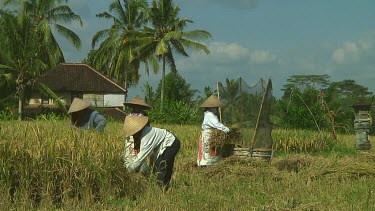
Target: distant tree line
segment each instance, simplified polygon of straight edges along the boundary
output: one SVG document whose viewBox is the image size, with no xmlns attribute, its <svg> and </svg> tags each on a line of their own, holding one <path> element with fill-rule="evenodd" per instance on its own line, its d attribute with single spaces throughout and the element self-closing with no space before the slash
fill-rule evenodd
<svg viewBox="0 0 375 211">
<path fill-rule="evenodd" d="M 172 0 L 153 0 L 149 6 L 147 0 L 114 0 L 109 5 L 109 11 L 98 14 L 97 17 L 113 20 L 111 27 L 97 32 L 91 41 L 93 49 L 83 62 L 90 64 L 107 76 L 126 87 L 137 85 L 141 76 L 140 69 L 145 69 L 148 75 L 150 70 L 157 74 L 159 70 L 159 63 L 162 67 L 162 78 L 156 89 L 147 83 L 143 85 L 144 98 L 153 108 L 149 113 L 154 122 L 177 124 L 201 124 L 203 112 L 198 105 L 211 94 L 218 94 L 216 90 L 207 87 L 201 92 L 192 88 L 179 73 L 175 61 L 175 54 L 187 56 L 189 51 L 201 51 L 209 54 L 208 48 L 197 41 L 210 38 L 212 34 L 203 30 L 184 30 L 191 20 L 178 17 L 180 9 Z M 17 115 L 21 120 L 23 107 L 27 101 L 33 88 L 49 96 L 58 99 L 51 90 L 37 80 L 39 76 L 65 60 L 63 53 L 55 37 L 57 33 L 63 36 L 78 50 L 81 46 L 80 38 L 71 30 L 63 25 L 74 21 L 82 25 L 81 18 L 66 5 L 66 1 L 54 0 L 47 1 L 41 0 L 25 1 L 3 0 L 4 7 L 0 10 L 0 118 Z M 336 130 L 340 132 L 353 131 L 354 114 L 351 105 L 360 100 L 373 104 L 374 96 L 367 88 L 349 79 L 333 83 L 328 75 L 291 75 L 282 89 L 284 93 L 280 100 L 275 98 L 272 105 L 271 120 L 275 127 L 317 130 Z M 243 92 L 238 80 L 228 78 L 222 86 L 220 97 L 226 105 L 222 108 L 222 121 L 232 124 L 239 122 L 245 126 L 254 127 L 263 95 Z"/>
<path fill-rule="evenodd" d="M 374 104 L 374 97 L 373 93 L 369 92 L 367 87 L 358 84 L 353 80 L 348 79 L 337 82 L 330 81 L 330 76 L 326 75 L 290 75 L 282 89 L 284 93 L 280 99 L 273 98 L 270 120 L 275 128 L 300 129 L 327 131 L 342 133 L 353 132 L 354 110 L 351 106 L 358 102 L 362 102 L 370 104 Z M 154 117 L 154 122 L 177 124 L 200 124 L 203 117 L 203 112 L 199 107 L 200 103 L 212 94 L 218 94 L 217 91 L 207 87 L 201 92 L 197 90 L 191 89 L 189 84 L 177 73 L 171 72 L 166 77 L 166 112 L 160 112 L 156 109 L 151 110 L 151 116 Z M 262 94 L 257 94 L 241 91 L 238 80 L 230 79 L 226 79 L 225 83 L 222 87 L 220 94 L 220 98 L 224 103 L 222 110 L 222 121 L 228 124 L 236 124 L 240 123 L 245 127 L 255 127 L 256 122 L 262 99 Z M 156 91 L 146 83 L 143 90 L 146 101 L 157 108 L 160 92 L 160 82 Z M 372 133 L 375 127 L 372 124 Z"/>
</svg>

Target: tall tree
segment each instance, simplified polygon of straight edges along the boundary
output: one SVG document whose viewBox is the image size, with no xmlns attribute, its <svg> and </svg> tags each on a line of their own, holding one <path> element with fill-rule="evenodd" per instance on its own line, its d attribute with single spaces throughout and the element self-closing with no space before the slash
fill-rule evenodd
<svg viewBox="0 0 375 211">
<path fill-rule="evenodd" d="M 174 54 L 188 56 L 186 49 L 197 51 L 202 51 L 207 54 L 210 52 L 204 44 L 194 41 L 197 40 L 211 38 L 211 34 L 209 32 L 202 30 L 198 30 L 184 31 L 184 29 L 188 23 L 194 22 L 186 18 L 182 19 L 178 17 L 180 9 L 178 6 L 174 6 L 173 0 L 153 0 L 151 8 L 149 10 L 149 16 L 151 24 L 151 27 L 145 26 L 142 34 L 138 35 L 136 41 L 139 46 L 137 49 L 140 55 L 140 59 L 149 55 L 156 55 L 162 62 L 162 78 L 160 102 L 161 103 L 160 110 L 162 111 L 163 109 L 165 86 L 166 65 L 168 65 L 173 72 L 177 72 L 177 68 L 175 63 Z"/>
<path fill-rule="evenodd" d="M 52 31 L 52 27 L 64 37 L 71 41 L 76 48 L 80 48 L 81 42 L 78 36 L 72 31 L 60 24 L 60 22 L 67 23 L 73 20 L 77 20 L 82 24 L 81 19 L 71 11 L 67 5 L 61 4 L 68 1 L 58 0 L 52 0 L 48 1 L 38 0 L 28 0 L 24 1 L 12 0 L 3 0 L 5 6 L 14 4 L 14 8 L 18 9 L 16 13 L 1 12 L 1 29 L 2 37 L 7 39 L 1 39 L 1 46 L 6 54 L 2 57 L 0 66 L 3 70 L 3 75 L 12 75 L 16 82 L 18 99 L 19 103 L 18 110 L 19 115 L 18 119 L 22 120 L 23 106 L 25 99 L 25 90 L 35 86 L 43 93 L 57 100 L 57 103 L 61 105 L 61 102 L 55 94 L 47 87 L 36 80 L 39 75 L 56 64 L 64 61 L 64 57 L 60 47 Z"/>
<path fill-rule="evenodd" d="M 4 111 L 5 110 L 9 110 L 4 108 L 10 108 L 15 107 L 16 103 L 13 101 L 8 99 L 13 98 L 14 98 L 15 90 L 16 90 L 15 85 L 15 80 L 10 72 L 5 70 L 0 67 L 0 91 L 1 89 L 0 96 L 0 110 Z M 9 55 L 10 52 L 8 51 L 6 42 L 1 42 L 7 40 L 6 33 L 5 35 L 4 31 L 0 31 L 0 47 L 1 51 L 0 56 L 0 64 L 4 64 L 6 59 Z M 1 18 L 0 22 L 3 23 L 3 13 L 7 13 L 2 9 L 0 9 L 0 18 Z M 6 106 L 8 105 L 13 105 L 11 106 Z M 9 109 L 12 110 L 14 109 Z"/>
<path fill-rule="evenodd" d="M 372 93 L 368 91 L 368 88 L 358 84 L 353 80 L 351 80 L 347 79 L 339 82 L 332 82 L 326 91 L 338 98 L 354 98 L 356 99 L 360 97 L 365 97 L 372 94 Z"/>
<path fill-rule="evenodd" d="M 17 86 L 17 94 L 19 98 L 19 102 L 18 111 L 19 115 L 18 119 L 21 120 L 23 111 L 23 105 L 25 98 L 25 91 L 26 87 L 31 85 L 32 80 L 39 74 L 41 70 L 45 70 L 46 66 L 37 56 L 40 50 L 40 46 L 36 40 L 37 35 L 34 29 L 31 18 L 27 15 L 16 16 L 10 13 L 1 13 L 0 24 L 0 30 L 3 36 L 0 42 L 0 46 L 4 47 L 7 56 L 3 57 L 0 67 L 3 71 L 2 77 L 10 77 L 14 78 Z"/>
<path fill-rule="evenodd" d="M 165 80 L 165 102 L 168 103 L 180 101 L 184 104 L 189 105 L 193 102 L 194 95 L 196 94 L 197 90 L 191 89 L 190 84 L 188 84 L 182 76 L 177 72 L 171 72 L 166 75 Z M 157 89 L 157 96 L 160 97 L 161 91 L 161 80 L 160 82 Z"/>
<path fill-rule="evenodd" d="M 95 34 L 92 40 L 92 49 L 101 41 L 100 45 L 94 56 L 93 62 L 93 66 L 102 71 L 105 71 L 106 75 L 115 80 L 126 87 L 138 84 L 139 79 L 139 75 L 138 71 L 142 63 L 145 64 L 147 74 L 148 74 L 150 65 L 156 73 L 158 70 L 158 65 L 157 61 L 153 55 L 149 55 L 141 58 L 137 56 L 135 49 L 134 43 L 130 42 L 135 34 L 140 31 L 142 26 L 147 22 L 146 16 L 147 12 L 147 0 L 114 0 L 109 7 L 109 12 L 104 12 L 97 15 L 100 18 L 113 19 L 113 24 L 110 28 L 99 31 Z M 136 60 L 133 58 L 139 58 Z"/>
<path fill-rule="evenodd" d="M 75 48 L 80 49 L 81 47 L 81 41 L 78 35 L 62 24 L 70 23 L 73 21 L 77 21 L 82 26 L 81 18 L 72 11 L 68 5 L 62 4 L 69 2 L 66 0 L 27 0 L 23 1 L 15 0 L 4 0 L 4 5 L 14 5 L 18 8 L 21 8 L 20 14 L 27 14 L 31 17 L 34 30 L 38 33 L 36 39 L 40 45 L 38 54 L 40 57 L 49 68 L 57 64 L 65 61 L 64 56 L 59 44 L 55 38 L 54 31 L 72 43 Z"/>
<path fill-rule="evenodd" d="M 294 75 L 290 76 L 287 80 L 288 84 L 283 85 L 284 88 L 282 90 L 287 93 L 291 90 L 295 88 L 296 88 L 302 91 L 309 88 L 318 89 L 323 89 L 328 87 L 330 83 L 329 78 L 331 77 L 328 75 L 324 74 L 322 75 Z"/>
</svg>

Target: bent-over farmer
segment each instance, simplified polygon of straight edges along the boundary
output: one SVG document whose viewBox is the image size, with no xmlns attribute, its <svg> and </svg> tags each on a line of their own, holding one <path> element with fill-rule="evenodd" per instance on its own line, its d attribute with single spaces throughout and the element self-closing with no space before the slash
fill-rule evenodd
<svg viewBox="0 0 375 211">
<path fill-rule="evenodd" d="M 94 129 L 100 132 L 103 132 L 104 128 L 106 127 L 107 123 L 106 119 L 98 112 L 92 109 L 91 107 L 91 103 L 85 101 L 79 98 L 74 98 L 74 99 L 68 111 L 69 114 L 71 114 L 71 125 L 80 129 Z"/>
<path fill-rule="evenodd" d="M 151 108 L 141 97 L 137 95 L 135 98 L 128 102 L 122 103 L 125 104 L 123 105 L 132 109 L 131 114 L 130 112 L 128 116 L 148 116 L 146 112 L 146 110 L 152 109 Z M 139 151 L 135 149 L 139 149 L 139 146 L 135 146 L 134 144 L 134 140 L 132 136 L 128 136 L 130 137 L 126 137 L 125 144 L 124 159 L 125 163 L 128 163 L 135 159 L 136 155 L 140 152 Z M 149 167 L 147 163 L 148 162 L 144 162 L 139 171 L 141 173 L 144 175 L 149 175 L 150 171 Z M 150 126 L 150 120 L 147 124 L 147 126 Z"/>
<path fill-rule="evenodd" d="M 126 116 L 124 124 L 124 132 L 126 137 L 133 136 L 135 144 L 135 146 L 140 146 L 139 151 L 134 160 L 128 163 L 125 163 L 126 167 L 129 171 L 138 171 L 144 162 L 146 162 L 147 157 L 149 157 L 153 164 L 153 173 L 156 174 L 156 178 L 159 186 L 165 190 L 168 189 L 172 175 L 175 158 L 180 148 L 180 140 L 170 132 L 165 129 L 157 128 L 146 125 L 149 120 L 149 118 L 145 116 Z"/>
</svg>

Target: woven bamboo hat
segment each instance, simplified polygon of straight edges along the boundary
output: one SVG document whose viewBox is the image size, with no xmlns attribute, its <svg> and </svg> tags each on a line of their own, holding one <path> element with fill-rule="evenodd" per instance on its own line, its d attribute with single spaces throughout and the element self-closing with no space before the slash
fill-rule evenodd
<svg viewBox="0 0 375 211">
<path fill-rule="evenodd" d="M 127 116 L 125 119 L 123 128 L 125 137 L 128 137 L 133 135 L 138 132 L 145 127 L 149 119 L 147 116 Z"/>
<path fill-rule="evenodd" d="M 72 113 L 75 112 L 80 111 L 91 106 L 91 103 L 85 101 L 79 98 L 74 98 L 74 99 L 68 111 L 68 113 Z"/>
<path fill-rule="evenodd" d="M 207 108 L 222 107 L 223 105 L 221 101 L 214 95 L 212 95 L 204 101 L 199 107 L 203 108 Z"/>
<path fill-rule="evenodd" d="M 132 107 L 137 106 L 142 107 L 144 111 L 145 110 L 151 109 L 151 108 L 141 97 L 137 95 L 135 98 L 128 102 L 122 103 L 126 106 Z"/>
</svg>

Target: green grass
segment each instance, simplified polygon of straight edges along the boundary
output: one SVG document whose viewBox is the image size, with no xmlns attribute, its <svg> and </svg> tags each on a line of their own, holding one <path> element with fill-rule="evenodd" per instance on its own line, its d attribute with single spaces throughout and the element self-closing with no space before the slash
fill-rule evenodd
<svg viewBox="0 0 375 211">
<path fill-rule="evenodd" d="M 65 210 L 375 210 L 375 155 L 373 150 L 366 154 L 358 153 L 355 149 L 355 135 L 339 135 L 339 141 L 332 143 L 327 134 L 323 140 L 321 135 L 311 131 L 274 130 L 272 134 L 275 144 L 275 156 L 271 163 L 249 159 L 231 157 L 214 166 L 203 168 L 195 167 L 200 126 L 155 125 L 172 131 L 181 141 L 182 146 L 177 158 L 171 188 L 166 194 L 159 189 L 152 178 L 146 178 L 137 174 L 129 174 L 123 166 L 122 158 L 124 139 L 121 134 L 122 123 L 110 122 L 103 135 L 94 132 L 71 130 L 68 121 L 2 121 L 0 125 L 0 197 L 0 210 L 28 210 L 36 208 L 42 210 L 60 209 Z M 251 140 L 251 130 L 245 135 Z"/>
</svg>

